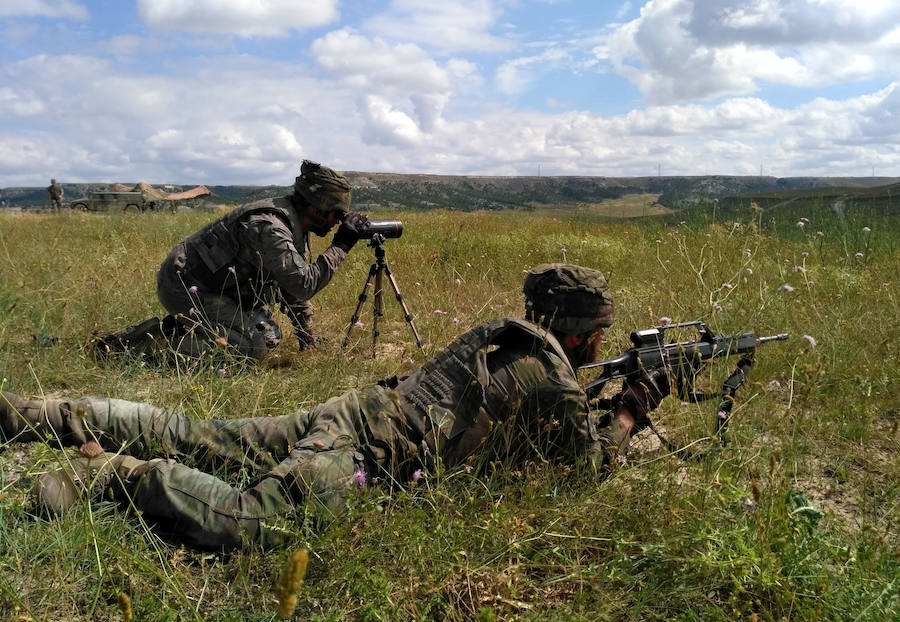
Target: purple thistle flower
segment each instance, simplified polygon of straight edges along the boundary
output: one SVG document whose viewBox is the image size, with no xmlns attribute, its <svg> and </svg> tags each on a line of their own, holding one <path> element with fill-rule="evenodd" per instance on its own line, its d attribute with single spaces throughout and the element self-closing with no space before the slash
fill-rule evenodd
<svg viewBox="0 0 900 622">
<path fill-rule="evenodd" d="M 192 307 L 188 310 L 188 314 L 191 315 L 195 315 L 196 311 L 194 307 Z"/>
<path fill-rule="evenodd" d="M 625 465 L 627 462 L 627 458 L 626 456 L 621 454 L 617 454 L 616 457 L 616 462 L 620 465 Z"/>
<path fill-rule="evenodd" d="M 198 290 L 198 287 L 195 285 L 191 285 L 188 290 L 190 294 L 196 294 Z"/>
<path fill-rule="evenodd" d="M 663 316 L 659 318 L 659 323 L 662 325 L 667 325 L 672 323 L 672 318 L 667 316 Z"/>
<path fill-rule="evenodd" d="M 224 368 L 219 368 L 216 373 L 220 377 L 225 377 L 227 374 L 227 370 Z"/>
<path fill-rule="evenodd" d="M 412 475 L 412 482 L 416 482 L 423 477 L 424 473 L 425 472 L 421 469 L 417 469 Z"/>
<path fill-rule="evenodd" d="M 358 320 L 354 323 L 354 326 L 358 328 L 362 328 L 364 327 L 364 323 L 362 321 Z"/>
<path fill-rule="evenodd" d="M 451 321 L 453 325 L 458 325 L 460 320 L 459 319 L 458 317 L 454 317 Z"/>
<path fill-rule="evenodd" d="M 366 486 L 368 479 L 366 472 L 362 469 L 359 469 L 354 472 L 353 477 L 354 483 L 358 489 Z"/>
<path fill-rule="evenodd" d="M 727 415 L 726 411 L 723 410 L 719 410 L 717 414 L 719 419 L 723 420 L 727 419 Z"/>
</svg>

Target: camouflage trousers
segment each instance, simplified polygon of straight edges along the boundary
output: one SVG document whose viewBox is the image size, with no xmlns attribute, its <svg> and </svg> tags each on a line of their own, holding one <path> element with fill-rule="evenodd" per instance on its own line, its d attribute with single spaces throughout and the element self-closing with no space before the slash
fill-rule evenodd
<svg viewBox="0 0 900 622">
<path fill-rule="evenodd" d="M 0 418 L 4 442 L 55 439 L 62 445 L 76 445 L 95 439 L 106 451 L 126 453 L 144 459 L 162 455 L 170 459 L 157 463 L 127 490 L 133 503 L 146 519 L 185 542 L 199 548 L 230 549 L 251 541 L 267 547 L 281 543 L 297 511 L 339 512 L 354 489 L 379 472 L 385 476 L 391 467 L 384 443 L 372 442 L 360 401 L 382 405 L 389 402 L 378 397 L 372 402 L 371 390 L 364 395 L 352 390 L 310 410 L 282 416 L 221 420 L 197 420 L 144 403 L 105 398 L 84 398 L 72 401 L 34 400 Z M 241 489 L 207 471 L 228 469 L 228 465 L 247 466 L 259 476 Z M 190 454 L 200 462 L 202 468 L 191 468 L 175 459 Z M 393 419 L 379 415 L 382 424 Z"/>
<path fill-rule="evenodd" d="M 182 276 L 186 261 L 184 244 L 177 244 L 162 264 L 157 274 L 157 294 L 160 301 L 169 313 L 177 317 L 186 329 L 174 346 L 177 352 L 193 357 L 199 356 L 210 348 L 217 337 L 222 337 L 242 354 L 258 360 L 278 346 L 281 340 L 281 332 L 270 313 L 262 308 L 262 304 L 245 306 L 242 302 L 220 292 L 210 292 L 200 285 L 185 282 Z"/>
</svg>

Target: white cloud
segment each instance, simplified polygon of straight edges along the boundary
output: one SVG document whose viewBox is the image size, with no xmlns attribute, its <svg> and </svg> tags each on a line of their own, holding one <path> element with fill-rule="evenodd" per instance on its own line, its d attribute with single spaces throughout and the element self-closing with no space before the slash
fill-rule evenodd
<svg viewBox="0 0 900 622">
<path fill-rule="evenodd" d="M 389 40 L 414 42 L 426 47 L 448 52 L 471 51 L 494 52 L 512 49 L 512 42 L 491 34 L 490 29 L 500 15 L 500 11 L 491 0 L 443 0 L 439 2 L 424 2 L 420 0 L 392 0 L 389 10 L 372 17 L 365 22 L 363 29 L 375 35 Z"/>
<path fill-rule="evenodd" d="M 86 8 L 80 3 L 73 0 L 0 0 L 0 17 L 43 17 L 67 19 L 82 20 L 88 19 L 89 14 Z"/>
<path fill-rule="evenodd" d="M 538 55 L 517 58 L 503 63 L 497 68 L 496 75 L 498 87 L 502 92 L 511 93 L 523 92 L 536 78 L 536 74 L 571 60 L 568 53 L 556 47 L 550 47 Z"/>
<path fill-rule="evenodd" d="M 262 2 L 258 0 L 137 0 L 138 11 L 143 21 L 152 28 L 165 31 L 207 32 L 233 34 L 244 37 L 259 36 L 268 37 L 285 35 L 292 30 L 301 30 L 325 25 L 338 18 L 337 0 L 304 0 L 302 4 L 292 0 L 267 0 Z"/>
<path fill-rule="evenodd" d="M 713 3 L 696 0 L 651 0 L 642 9 L 638 18 L 617 28 L 595 51 L 598 59 L 611 61 L 615 71 L 638 86 L 650 102 L 658 104 L 753 93 L 762 82 L 812 87 L 858 80 L 899 76 L 894 60 L 900 51 L 900 39 L 895 26 L 900 16 L 900 4 L 883 2 L 872 4 L 833 0 L 725 0 Z"/>
<path fill-rule="evenodd" d="M 319 66 L 330 73 L 349 79 L 358 86 L 369 88 L 384 88 L 402 91 L 446 92 L 450 87 L 451 77 L 447 70 L 441 67 L 417 45 L 408 43 L 391 45 L 381 39 L 372 39 L 358 34 L 349 29 L 340 29 L 314 41 L 310 50 Z"/>
</svg>

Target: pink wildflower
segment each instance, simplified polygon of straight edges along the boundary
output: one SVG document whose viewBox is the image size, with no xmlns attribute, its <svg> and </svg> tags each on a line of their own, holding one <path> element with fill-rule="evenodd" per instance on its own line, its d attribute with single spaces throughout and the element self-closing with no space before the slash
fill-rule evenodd
<svg viewBox="0 0 900 622">
<path fill-rule="evenodd" d="M 788 284 L 782 284 L 778 289 L 778 291 L 782 291 L 787 292 L 789 293 L 794 291 L 795 289 L 794 287 Z"/>
<path fill-rule="evenodd" d="M 196 285 L 192 285 L 188 290 L 190 294 L 196 294 L 198 290 L 198 288 Z"/>
<path fill-rule="evenodd" d="M 355 327 L 358 328 L 362 328 L 364 327 L 364 323 L 360 320 L 357 320 L 354 324 Z"/>
<path fill-rule="evenodd" d="M 419 479 L 423 477 L 424 473 L 425 472 L 421 469 L 417 469 L 412 475 L 412 481 L 416 483 Z"/>
<path fill-rule="evenodd" d="M 368 479 L 366 472 L 362 469 L 359 469 L 354 472 L 353 476 L 354 484 L 359 488 L 365 487 L 367 483 Z"/>
<path fill-rule="evenodd" d="M 440 309 L 435 309 L 434 312 L 434 314 L 441 315 L 446 315 L 449 313 Z"/>
<path fill-rule="evenodd" d="M 672 323 L 672 318 L 667 316 L 663 316 L 659 318 L 659 323 L 662 325 L 667 325 Z"/>
<path fill-rule="evenodd" d="M 224 368 L 219 368 L 216 373 L 220 377 L 225 377 L 227 374 L 227 370 L 223 367 Z"/>
</svg>

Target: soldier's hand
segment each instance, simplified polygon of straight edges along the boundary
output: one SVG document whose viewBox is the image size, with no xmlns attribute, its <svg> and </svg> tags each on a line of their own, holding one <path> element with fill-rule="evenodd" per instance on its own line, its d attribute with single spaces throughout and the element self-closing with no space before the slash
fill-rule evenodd
<svg viewBox="0 0 900 622">
<path fill-rule="evenodd" d="M 648 414 L 659 406 L 662 400 L 671 393 L 671 383 L 665 367 L 660 367 L 646 372 L 633 381 L 624 383 L 619 403 L 628 409 L 634 417 L 637 425 L 643 427 L 649 422 Z"/>
<path fill-rule="evenodd" d="M 345 216 L 332 241 L 332 245 L 342 248 L 345 252 L 349 252 L 369 226 L 369 218 L 363 214 L 355 212 L 350 212 Z"/>
</svg>

